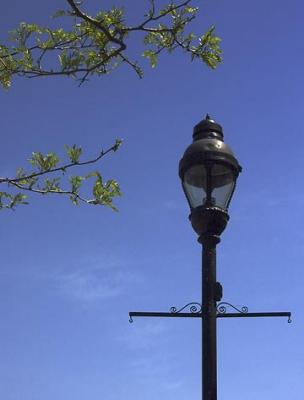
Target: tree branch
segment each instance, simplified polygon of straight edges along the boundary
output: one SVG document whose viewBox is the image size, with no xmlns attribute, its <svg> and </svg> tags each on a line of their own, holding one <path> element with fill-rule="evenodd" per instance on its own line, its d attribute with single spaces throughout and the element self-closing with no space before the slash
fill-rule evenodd
<svg viewBox="0 0 304 400">
<path fill-rule="evenodd" d="M 112 35 L 111 34 L 108 29 L 105 28 L 102 24 L 102 23 L 91 17 L 86 14 L 79 9 L 73 0 L 67 0 L 67 1 L 73 10 L 75 14 L 75 15 L 93 25 L 103 32 L 109 41 L 117 44 L 121 47 L 121 51 L 126 49 L 126 47 L 125 43 L 121 40 L 116 38 Z"/>
<path fill-rule="evenodd" d="M 34 24 L 21 23 L 12 38 L 17 44 L 10 48 L 4 45 L 0 45 L 0 82 L 4 88 L 8 88 L 14 75 L 24 76 L 31 78 L 50 76 L 71 76 L 78 80 L 81 86 L 92 74 L 102 75 L 110 72 L 119 65 L 120 59 L 127 64 L 142 78 L 143 74 L 137 62 L 133 61 L 126 53 L 127 46 L 126 39 L 131 32 L 142 33 L 145 50 L 141 54 L 150 60 L 151 66 L 156 67 L 157 57 L 165 48 L 170 52 L 178 48 L 185 50 L 191 54 L 191 59 L 196 58 L 214 69 L 221 61 L 221 52 L 216 35 L 210 34 L 205 44 L 201 46 L 200 39 L 206 35 L 200 36 L 185 33 L 187 27 L 196 16 L 198 8 L 189 6 L 193 0 L 182 0 L 177 4 L 170 2 L 161 11 L 156 11 L 155 0 L 150 0 L 150 9 L 141 23 L 134 26 L 127 26 L 123 19 L 123 9 L 113 7 L 108 11 L 101 11 L 94 17 L 84 12 L 75 0 L 66 0 L 71 10 L 64 12 L 60 12 L 57 16 L 73 17 L 73 22 L 70 30 L 44 28 Z M 49 53 L 57 51 L 60 66 L 53 68 L 47 64 Z"/>
<path fill-rule="evenodd" d="M 122 29 L 123 33 L 124 31 L 131 32 L 129 31 L 144 30 L 146 29 L 143 29 L 146 25 L 152 21 L 154 22 L 163 18 L 167 15 L 182 8 L 187 6 L 193 0 L 187 0 L 175 6 L 169 7 L 167 8 L 169 9 L 164 12 L 159 14 L 160 15 L 155 16 L 155 5 L 153 0 L 152 4 L 152 8 L 150 17 L 148 18 L 140 24 L 134 27 L 130 27 Z"/>
<path fill-rule="evenodd" d="M 40 171 L 27 174 L 22 168 L 18 170 L 15 178 L 0 178 L 0 184 L 6 184 L 11 188 L 15 188 L 23 191 L 18 193 L 0 191 L 0 209 L 13 209 L 20 204 L 28 204 L 25 200 L 27 196 L 21 192 L 30 192 L 43 195 L 54 194 L 67 195 L 73 203 L 77 205 L 80 201 L 94 205 L 104 205 L 116 210 L 113 204 L 113 199 L 121 194 L 118 183 L 112 179 L 105 181 L 99 172 L 95 170 L 83 176 L 73 175 L 68 177 L 70 188 L 66 189 L 60 186 L 66 183 L 62 178 L 61 174 L 49 179 L 49 175 L 58 172 L 64 172 L 72 167 L 89 165 L 95 163 L 107 154 L 118 149 L 122 141 L 117 139 L 115 144 L 106 150 L 101 152 L 98 156 L 93 159 L 80 162 L 78 160 L 82 152 L 81 148 L 74 145 L 71 147 L 66 147 L 67 154 L 72 162 L 57 167 L 59 160 L 56 154 L 51 152 L 44 156 L 41 152 L 34 152 L 29 162 L 34 166 L 40 169 Z M 92 178 L 95 178 L 92 188 L 93 199 L 88 199 L 79 194 L 82 184 Z M 39 178 L 46 176 L 44 180 Z"/>
<path fill-rule="evenodd" d="M 25 180 L 29 180 L 35 178 L 48 174 L 58 172 L 63 172 L 68 169 L 76 166 L 80 166 L 89 165 L 95 163 L 109 153 L 113 151 L 113 152 L 117 151 L 118 147 L 119 147 L 120 143 L 115 143 L 115 144 L 105 151 L 102 151 L 96 158 L 82 162 L 72 163 L 67 164 L 60 167 L 55 168 L 44 171 L 38 172 L 33 173 L 19 178 L 6 178 L 0 177 L 0 184 L 2 183 L 6 183 L 14 185 L 19 182 L 21 182 Z"/>
<path fill-rule="evenodd" d="M 16 182 L 11 182 L 9 183 L 21 190 L 39 194 L 44 195 L 46 195 L 50 193 L 53 194 L 69 195 L 74 197 L 81 201 L 86 203 L 88 204 L 92 203 L 92 200 L 89 200 L 82 197 L 77 193 L 72 191 L 68 191 L 60 189 L 56 190 L 52 189 L 48 190 L 43 190 L 39 189 L 31 188 L 27 186 L 24 186 Z"/>
</svg>

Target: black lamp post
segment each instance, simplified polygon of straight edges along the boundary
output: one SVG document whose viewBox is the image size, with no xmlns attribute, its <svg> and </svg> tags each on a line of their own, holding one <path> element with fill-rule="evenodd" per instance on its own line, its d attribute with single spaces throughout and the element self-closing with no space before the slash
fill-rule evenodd
<svg viewBox="0 0 304 400">
<path fill-rule="evenodd" d="M 203 400 L 217 400 L 217 371 L 216 336 L 217 318 L 244 317 L 288 317 L 288 322 L 291 322 L 291 312 L 267 312 L 249 313 L 246 306 L 239 308 L 227 302 L 221 302 L 223 293 L 222 286 L 216 279 L 216 246 L 220 241 L 220 236 L 229 221 L 228 209 L 241 168 L 230 148 L 224 143 L 222 127 L 208 116 L 194 127 L 193 142 L 186 150 L 179 164 L 179 175 L 181 179 L 183 188 L 191 210 L 189 218 L 193 228 L 199 237 L 198 241 L 203 245 L 202 260 L 202 301 L 189 303 L 179 309 L 171 307 L 170 312 L 129 312 L 130 322 L 133 322 L 133 317 L 165 317 L 200 318 L 202 322 L 202 382 L 203 386 L 202 395 Z M 227 312 L 227 307 L 232 308 L 235 312 Z M 191 312 L 184 312 L 189 307 Z"/>
<path fill-rule="evenodd" d="M 241 168 L 229 147 L 224 143 L 222 127 L 208 116 L 194 127 L 193 142 L 186 150 L 180 162 L 179 173 L 184 191 L 191 210 L 189 218 L 193 228 L 199 236 L 199 241 L 203 246 L 202 269 L 202 307 L 204 314 L 202 321 L 202 346 L 203 350 L 202 363 L 203 399 L 216 400 L 217 396 L 216 328 L 217 314 L 217 303 L 222 297 L 222 286 L 216 280 L 216 246 L 220 240 L 220 236 L 227 224 L 229 217 L 227 210 L 233 194 L 237 178 Z"/>
</svg>

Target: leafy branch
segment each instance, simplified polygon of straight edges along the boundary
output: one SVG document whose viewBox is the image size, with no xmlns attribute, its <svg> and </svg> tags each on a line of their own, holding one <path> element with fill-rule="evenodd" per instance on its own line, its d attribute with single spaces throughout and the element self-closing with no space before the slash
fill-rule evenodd
<svg viewBox="0 0 304 400">
<path fill-rule="evenodd" d="M 214 25 L 201 36 L 189 32 L 189 26 L 198 14 L 198 8 L 192 6 L 195 0 L 173 1 L 161 8 L 156 5 L 156 0 L 149 0 L 150 5 L 142 21 L 132 26 L 127 24 L 124 10 L 115 6 L 108 10 L 103 10 L 92 16 L 83 11 L 81 2 L 73 0 L 65 0 L 69 8 L 57 11 L 53 18 L 66 18 L 70 24 L 67 30 L 61 26 L 55 29 L 32 23 L 21 22 L 18 28 L 10 32 L 9 43 L 0 44 L 0 84 L 6 89 L 10 87 L 14 76 L 33 78 L 47 76 L 65 76 L 72 77 L 82 84 L 91 76 L 108 74 L 123 63 L 129 66 L 142 79 L 143 71 L 137 60 L 130 57 L 128 52 L 129 38 L 136 34 L 141 35 L 143 42 L 142 56 L 149 60 L 152 68 L 156 66 L 160 54 L 166 51 L 170 53 L 178 49 L 190 55 L 191 60 L 199 60 L 211 68 L 215 68 L 222 60 L 222 53 L 220 47 L 220 38 L 216 36 Z M 121 195 L 118 183 L 114 180 L 104 181 L 100 173 L 95 171 L 83 176 L 77 175 L 66 177 L 66 170 L 95 163 L 107 154 L 118 149 L 120 143 L 119 139 L 114 145 L 93 159 L 81 161 L 82 148 L 75 146 L 65 148 L 69 161 L 61 164 L 58 156 L 52 152 L 45 155 L 39 152 L 33 152 L 29 161 L 34 171 L 28 172 L 21 168 L 13 178 L 0 177 L 0 184 L 7 184 L 10 191 L 0 191 L 0 209 L 13 209 L 19 204 L 27 204 L 26 191 L 42 195 L 53 194 L 68 196 L 74 204 L 82 203 L 98 205 L 105 205 L 115 209 L 113 198 Z M 94 179 L 91 199 L 80 193 L 80 192 L 87 180 Z"/>
<path fill-rule="evenodd" d="M 69 10 L 60 10 L 53 16 L 67 18 L 71 21 L 69 29 L 58 28 L 54 29 L 40 26 L 34 23 L 20 23 L 19 27 L 11 32 L 10 39 L 13 45 L 0 44 L 0 82 L 4 88 L 10 88 L 13 76 L 25 76 L 30 78 L 46 76 L 69 76 L 78 80 L 80 84 L 84 83 L 91 75 L 106 75 L 123 63 L 131 67 L 139 77 L 143 77 L 143 71 L 137 60 L 130 58 L 128 54 L 127 38 L 137 33 L 142 35 L 144 48 L 142 56 L 148 59 L 152 67 L 156 66 L 159 54 L 165 51 L 171 52 L 180 49 L 190 54 L 191 60 L 198 59 L 211 68 L 215 68 L 222 61 L 220 45 L 220 39 L 215 34 L 213 25 L 208 31 L 201 35 L 187 33 L 189 25 L 197 16 L 199 8 L 190 6 L 194 1 L 189 0 L 178 3 L 171 2 L 163 8 L 157 9 L 155 0 L 150 0 L 150 6 L 144 18 L 140 23 L 130 26 L 125 22 L 125 17 L 123 8 L 114 7 L 106 11 L 100 11 L 94 16 L 90 16 L 80 8 L 80 3 L 73 0 L 66 0 Z"/>
<path fill-rule="evenodd" d="M 28 173 L 22 168 L 18 169 L 15 178 L 0 177 L 0 184 L 7 184 L 9 188 L 17 189 L 23 191 L 15 193 L 0 191 L 0 209 L 13 209 L 20 204 L 28 204 L 26 200 L 28 196 L 23 192 L 30 192 L 43 195 L 52 194 L 63 195 L 68 196 L 73 203 L 77 205 L 81 202 L 92 205 L 104 205 L 116 210 L 116 208 L 113 203 L 114 198 L 121 195 L 120 189 L 118 184 L 114 179 L 104 181 L 99 171 L 93 171 L 84 176 L 73 175 L 65 179 L 65 175 L 68 170 L 76 167 L 94 164 L 111 152 L 116 152 L 121 144 L 121 140 L 117 139 L 114 145 L 106 150 L 102 150 L 97 157 L 84 161 L 80 161 L 80 157 L 82 153 L 82 148 L 75 145 L 71 147 L 65 146 L 66 153 L 70 161 L 60 165 L 60 161 L 56 154 L 52 152 L 45 155 L 39 152 L 33 152 L 31 158 L 27 161 L 34 167 L 33 171 Z M 92 178 L 94 179 L 91 198 L 84 197 L 80 192 L 84 182 Z M 69 185 L 68 189 L 63 187 Z M 52 174 L 56 176 L 51 178 Z"/>
</svg>

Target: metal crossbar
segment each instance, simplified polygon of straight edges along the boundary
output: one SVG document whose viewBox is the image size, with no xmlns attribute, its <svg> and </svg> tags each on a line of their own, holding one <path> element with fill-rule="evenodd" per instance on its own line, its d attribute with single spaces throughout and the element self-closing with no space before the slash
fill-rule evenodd
<svg viewBox="0 0 304 400">
<path fill-rule="evenodd" d="M 133 322 L 133 317 L 160 317 L 181 318 L 204 318 L 204 313 L 202 312 L 143 312 L 130 312 L 129 314 L 130 320 L 128 321 Z M 291 321 L 291 312 L 264 312 L 252 313 L 246 312 L 230 313 L 226 313 L 217 312 L 217 318 L 234 318 L 234 317 L 238 318 L 261 317 L 287 317 L 289 324 Z"/>
</svg>

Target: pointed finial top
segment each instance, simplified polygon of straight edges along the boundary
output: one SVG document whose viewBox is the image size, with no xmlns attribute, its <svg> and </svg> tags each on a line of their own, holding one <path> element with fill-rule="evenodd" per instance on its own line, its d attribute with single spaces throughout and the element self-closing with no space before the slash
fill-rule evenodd
<svg viewBox="0 0 304 400">
<path fill-rule="evenodd" d="M 215 122 L 211 116 L 207 113 L 205 119 L 205 120 L 213 122 Z"/>
<path fill-rule="evenodd" d="M 193 138 L 194 140 L 198 140 L 204 138 L 216 138 L 219 140 L 223 140 L 223 131 L 221 125 L 220 125 L 213 120 L 207 112 L 205 119 L 201 121 L 194 127 Z"/>
</svg>

